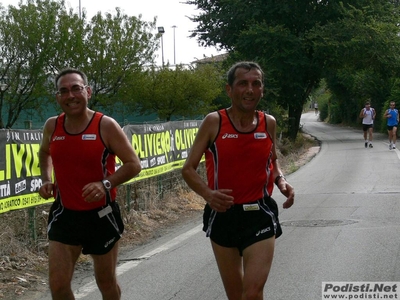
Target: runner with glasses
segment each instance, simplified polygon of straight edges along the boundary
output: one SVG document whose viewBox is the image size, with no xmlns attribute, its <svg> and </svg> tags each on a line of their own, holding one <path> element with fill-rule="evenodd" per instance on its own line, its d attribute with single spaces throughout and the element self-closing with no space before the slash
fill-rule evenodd
<svg viewBox="0 0 400 300">
<path fill-rule="evenodd" d="M 60 72 L 55 79 L 57 102 L 63 111 L 60 115 L 49 118 L 44 125 L 43 137 L 39 152 L 39 163 L 41 171 L 42 185 L 39 191 L 40 196 L 46 199 L 54 196 L 55 200 L 51 208 L 48 220 L 49 258 L 49 284 L 53 299 L 74 299 L 71 282 L 76 262 L 81 253 L 90 255 L 93 259 L 96 282 L 102 295 L 102 299 L 117 300 L 121 298 L 121 291 L 116 279 L 116 268 L 118 252 L 118 243 L 124 228 L 116 198 L 116 187 L 137 175 L 141 169 L 140 161 L 123 131 L 114 119 L 89 109 L 87 105 L 92 95 L 92 91 L 85 74 L 77 69 L 67 69 Z M 122 161 L 122 165 L 116 172 L 115 167 L 116 156 Z M 51 176 L 54 169 L 54 182 Z"/>
<path fill-rule="evenodd" d="M 63 88 L 62 88 L 56 92 L 56 96 L 57 95 L 63 98 L 68 97 L 71 92 L 74 96 L 79 96 L 83 91 L 85 89 L 89 87 L 88 85 L 83 86 L 77 85 L 75 85 L 71 87 L 71 89 Z"/>
</svg>

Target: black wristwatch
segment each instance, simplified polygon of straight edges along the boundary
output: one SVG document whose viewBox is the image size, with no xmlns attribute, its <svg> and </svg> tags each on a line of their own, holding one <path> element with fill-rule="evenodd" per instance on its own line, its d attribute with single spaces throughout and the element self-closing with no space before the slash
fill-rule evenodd
<svg viewBox="0 0 400 300">
<path fill-rule="evenodd" d="M 286 180 L 286 177 L 285 179 L 284 175 L 281 174 L 279 175 L 275 178 L 274 184 L 275 182 L 275 185 L 278 185 L 280 179 L 282 178 Z"/>
<path fill-rule="evenodd" d="M 102 183 L 104 187 L 106 190 L 107 191 L 109 191 L 112 187 L 111 182 L 108 180 L 104 179 L 103 181 L 102 179 Z"/>
</svg>

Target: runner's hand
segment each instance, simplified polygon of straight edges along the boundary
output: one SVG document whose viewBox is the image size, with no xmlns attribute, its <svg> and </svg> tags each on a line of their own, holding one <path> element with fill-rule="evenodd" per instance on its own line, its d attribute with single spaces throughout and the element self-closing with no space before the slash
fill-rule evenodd
<svg viewBox="0 0 400 300">
<path fill-rule="evenodd" d="M 42 198 L 47 199 L 53 197 L 53 192 L 54 184 L 51 182 L 43 182 L 39 190 L 39 194 Z"/>
<path fill-rule="evenodd" d="M 211 190 L 209 194 L 206 199 L 205 199 L 212 209 L 218 212 L 224 212 L 228 210 L 234 203 L 234 198 L 230 195 L 233 191 L 229 189 L 221 189 L 219 190 Z"/>
<path fill-rule="evenodd" d="M 286 209 L 291 207 L 294 203 L 294 197 L 295 195 L 293 186 L 292 186 L 285 180 L 280 180 L 277 186 L 283 195 L 287 197 L 287 199 L 283 204 L 283 208 Z"/>
</svg>

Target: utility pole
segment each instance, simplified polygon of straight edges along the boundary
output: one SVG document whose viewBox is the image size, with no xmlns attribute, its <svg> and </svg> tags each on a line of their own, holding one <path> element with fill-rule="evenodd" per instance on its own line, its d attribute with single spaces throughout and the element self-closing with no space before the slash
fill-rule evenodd
<svg viewBox="0 0 400 300">
<path fill-rule="evenodd" d="M 162 34 L 161 35 L 161 42 L 162 58 L 162 67 L 164 67 L 164 58 L 163 43 L 163 35 L 165 32 L 164 27 L 158 27 L 158 33 Z"/>
<path fill-rule="evenodd" d="M 175 49 L 176 51 L 175 44 L 175 29 L 178 27 L 175 25 L 172 26 L 173 30 L 173 38 L 174 54 L 174 65 L 176 65 L 176 53 Z"/>
</svg>

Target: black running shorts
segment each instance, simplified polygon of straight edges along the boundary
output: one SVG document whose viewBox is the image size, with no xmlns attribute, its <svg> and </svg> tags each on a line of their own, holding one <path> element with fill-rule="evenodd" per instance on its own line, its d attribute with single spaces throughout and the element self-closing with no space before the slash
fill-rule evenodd
<svg viewBox="0 0 400 300">
<path fill-rule="evenodd" d="M 273 237 L 277 238 L 283 233 L 278 218 L 278 208 L 274 199 L 269 197 L 252 203 L 244 204 L 237 204 L 233 206 L 225 212 L 221 213 L 213 211 L 207 203 L 204 209 L 203 220 L 203 230 L 212 241 L 221 246 L 226 247 L 238 247 L 241 256 L 245 248 L 259 241 Z"/>
<path fill-rule="evenodd" d="M 118 240 L 120 239 L 124 229 L 123 221 L 122 221 L 119 207 L 116 202 L 112 202 L 110 212 L 102 217 L 99 216 L 99 212 L 105 207 L 89 211 L 77 211 L 69 210 L 64 207 L 56 200 L 51 208 L 48 220 L 48 234 L 49 240 L 56 241 L 70 245 L 82 245 L 82 254 L 89 254 L 100 255 L 105 254 L 110 251 Z"/>
<path fill-rule="evenodd" d="M 368 131 L 369 129 L 374 127 L 373 124 L 364 124 L 362 125 L 363 127 L 363 131 Z"/>
</svg>

